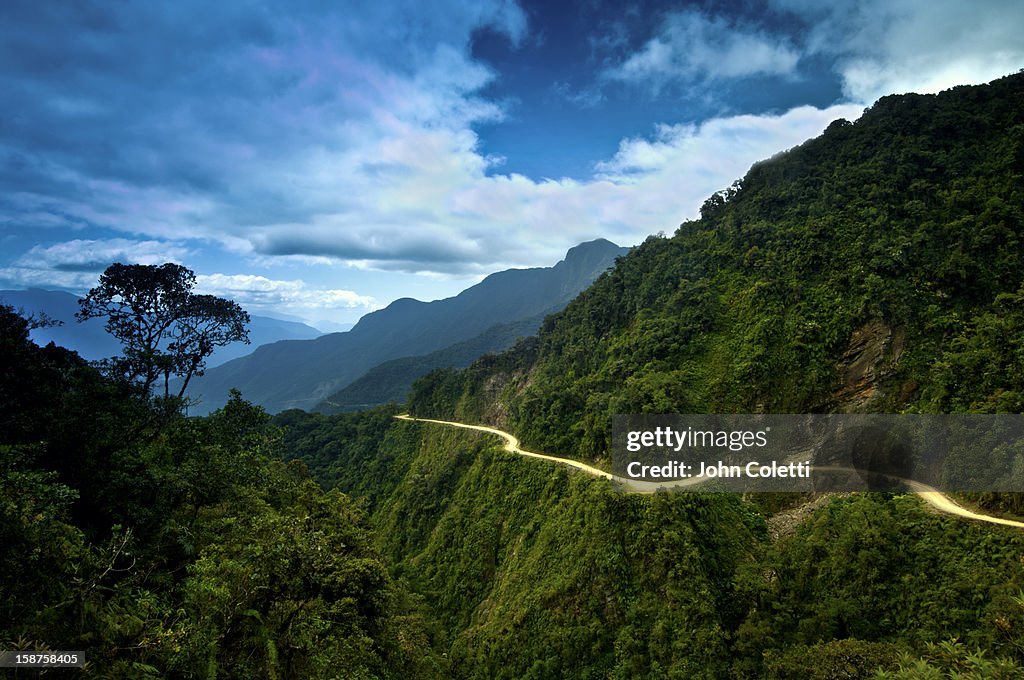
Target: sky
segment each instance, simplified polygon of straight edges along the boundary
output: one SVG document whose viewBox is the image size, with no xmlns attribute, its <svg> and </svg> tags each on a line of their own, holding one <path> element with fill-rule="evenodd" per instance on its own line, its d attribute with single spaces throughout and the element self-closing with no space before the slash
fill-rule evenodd
<svg viewBox="0 0 1024 680">
<path fill-rule="evenodd" d="M 150 3 L 4 0 L 0 13 L 0 288 L 40 287 L 85 293 L 108 264 L 178 262 L 196 271 L 199 291 L 232 298 L 254 313 L 301 319 L 314 324 L 347 323 L 402 296 L 428 300 L 451 296 L 498 269 L 554 265 L 572 245 L 599 237 L 630 246 L 697 216 L 704 199 L 744 175 L 751 164 L 816 136 L 835 118 L 854 120 L 880 96 L 986 82 L 1024 68 L 1024 4 L 1016 0 L 967 3 L 948 0 L 738 0 L 727 2 L 436 0 L 201 2 Z"/>
</svg>

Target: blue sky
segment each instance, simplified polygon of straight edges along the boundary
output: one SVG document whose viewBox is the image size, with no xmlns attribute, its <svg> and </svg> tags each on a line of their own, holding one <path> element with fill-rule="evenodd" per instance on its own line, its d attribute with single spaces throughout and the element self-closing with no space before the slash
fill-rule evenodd
<svg viewBox="0 0 1024 680">
<path fill-rule="evenodd" d="M 402 295 L 428 299 L 449 296 L 501 268 L 552 265 L 575 243 L 601 236 L 628 246 L 695 216 L 704 198 L 742 176 L 752 163 L 818 134 L 836 117 L 855 118 L 880 95 L 897 92 L 935 92 L 954 85 L 981 82 L 1024 68 L 1024 2 L 738 0 L 734 2 L 375 2 L 105 3 L 6 0 L 0 17 L 0 288 L 48 287 L 85 292 L 109 262 L 180 262 L 197 271 L 202 291 L 231 297 L 255 312 L 348 323 Z"/>
</svg>

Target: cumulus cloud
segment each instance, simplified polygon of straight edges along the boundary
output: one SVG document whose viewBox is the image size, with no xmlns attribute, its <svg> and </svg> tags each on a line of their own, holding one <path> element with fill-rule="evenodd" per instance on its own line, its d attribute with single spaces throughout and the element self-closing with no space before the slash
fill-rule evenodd
<svg viewBox="0 0 1024 680">
<path fill-rule="evenodd" d="M 36 287 L 49 289 L 53 287 L 83 292 L 98 284 L 98 274 L 90 272 L 63 271 L 30 267 L 13 267 L 0 267 L 0 280 L 4 281 L 13 286 L 27 288 Z"/>
<path fill-rule="evenodd" d="M 623 243 L 634 243 L 652 232 L 672 229 L 680 220 L 696 216 L 705 198 L 743 175 L 753 163 L 817 135 L 835 118 L 857 119 L 863 109 L 856 104 L 825 108 L 801 107 L 781 115 L 723 117 L 698 125 L 659 126 L 652 139 L 636 138 L 623 141 L 614 157 L 597 165 L 594 179 L 583 181 L 568 179 L 535 181 L 517 174 L 485 176 L 466 173 L 450 181 L 452 189 L 443 195 L 445 209 L 456 232 L 475 238 L 482 256 L 498 252 L 502 257 L 529 256 L 522 249 L 545 252 L 547 261 L 555 261 L 564 251 L 564 238 L 576 243 L 600 234 Z M 490 230 L 474 229 L 472 225 L 491 225 Z"/>
<path fill-rule="evenodd" d="M 726 178 L 741 178 L 753 163 L 820 134 L 829 123 L 839 118 L 856 119 L 862 112 L 860 105 L 837 105 L 825 109 L 799 107 L 781 115 L 746 115 L 710 120 L 701 125 L 660 125 L 653 138 L 635 138 L 622 141 L 616 154 L 609 160 L 598 165 L 598 174 L 620 193 L 617 203 L 622 221 L 638 215 L 648 233 L 666 228 L 663 216 L 671 213 L 681 220 L 698 218 L 700 206 L 707 197 L 728 185 Z"/>
<path fill-rule="evenodd" d="M 244 180 L 253 193 L 294 180 L 303 184 L 288 188 L 297 214 L 285 213 L 287 221 L 241 224 L 232 221 L 229 206 L 211 204 L 198 224 L 212 226 L 206 236 L 219 240 L 235 252 L 256 258 L 305 258 L 317 262 L 332 261 L 354 267 L 406 272 L 476 275 L 503 268 L 553 263 L 562 257 L 568 246 L 600 235 L 624 244 L 636 243 L 649 233 L 670 229 L 682 219 L 693 217 L 705 198 L 744 174 L 751 164 L 816 135 L 837 117 L 857 118 L 861 107 L 847 106 L 820 110 L 807 106 L 782 115 L 724 117 L 698 125 L 658 126 L 652 138 L 624 139 L 614 157 L 596 166 L 593 179 L 536 180 L 516 174 L 488 174 L 488 161 L 478 153 L 476 136 L 470 130 L 430 129 L 396 123 L 390 134 L 370 136 L 336 153 L 316 152 L 287 165 L 257 169 Z M 134 200 L 114 205 L 111 214 L 133 225 Z M 159 224 L 146 228 L 161 236 L 178 232 Z M 170 251 L 153 244 L 153 258 Z M 189 235 L 204 235 L 201 225 Z"/>
<path fill-rule="evenodd" d="M 375 299 L 349 290 L 317 288 L 301 280 L 276 280 L 261 276 L 244 274 L 229 275 L 217 273 L 197 276 L 196 292 L 230 298 L 248 309 L 259 310 L 288 309 L 307 311 L 353 310 L 371 311 L 380 307 Z"/>
<path fill-rule="evenodd" d="M 657 87 L 676 81 L 697 81 L 729 79 L 760 75 L 788 75 L 794 73 L 799 59 L 799 53 L 785 37 L 771 35 L 753 27 L 731 23 L 720 17 L 711 17 L 696 11 L 672 12 L 664 19 L 656 36 L 646 42 L 642 48 L 606 72 L 606 76 L 613 79 L 648 84 Z"/>
</svg>

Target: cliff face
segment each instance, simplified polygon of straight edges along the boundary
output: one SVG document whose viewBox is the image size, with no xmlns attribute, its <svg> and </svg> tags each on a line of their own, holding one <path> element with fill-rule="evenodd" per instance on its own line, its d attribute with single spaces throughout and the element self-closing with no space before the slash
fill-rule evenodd
<svg viewBox="0 0 1024 680">
<path fill-rule="evenodd" d="M 572 471 L 560 465 L 504 453 L 496 437 L 437 425 L 379 420 L 372 447 L 352 438 L 335 445 L 333 464 L 339 486 L 353 494 L 364 494 L 381 547 L 399 577 L 424 598 L 425 609 L 436 623 L 454 678 L 547 678 L 660 677 L 669 671 L 680 677 L 726 678 L 733 660 L 729 650 L 730 630 L 736 629 L 744 607 L 735 584 L 742 564 L 764 534 L 764 521 L 737 496 L 724 494 L 647 497 L 616 492 L 609 482 Z M 315 455 L 316 424 L 356 425 L 366 434 L 372 413 L 327 417 L 293 413 L 281 415 L 289 425 L 288 444 L 309 441 L 308 451 Z"/>
<path fill-rule="evenodd" d="M 436 424 L 398 421 L 385 411 L 327 416 L 292 411 L 279 415 L 288 450 L 302 458 L 322 480 L 364 500 L 381 549 L 398 580 L 415 593 L 419 616 L 455 678 L 708 678 L 871 677 L 879 666 L 894 667 L 902 652 L 915 652 L 924 641 L 944 641 L 954 629 L 997 656 L 1024 638 L 1012 625 L 994 630 L 992 620 L 1016 621 L 1021 611 L 1013 598 L 1024 583 L 1019 534 L 933 515 L 912 495 L 864 494 L 822 497 L 805 505 L 793 494 L 736 495 L 723 493 L 623 494 L 609 483 L 555 463 L 504 453 L 497 437 Z"/>
</svg>

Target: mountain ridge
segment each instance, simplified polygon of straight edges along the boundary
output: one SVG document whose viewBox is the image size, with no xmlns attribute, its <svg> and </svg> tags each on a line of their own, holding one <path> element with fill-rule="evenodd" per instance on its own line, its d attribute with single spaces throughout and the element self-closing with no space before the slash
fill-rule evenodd
<svg viewBox="0 0 1024 680">
<path fill-rule="evenodd" d="M 698 219 L 682 223 L 672 237 L 648 237 L 607 274 L 543 324 L 536 342 L 478 362 L 462 372 L 444 372 L 420 382 L 409 403 L 413 415 L 492 424 L 518 433 L 529 447 L 593 462 L 608 455 L 611 415 L 618 413 L 771 413 L 840 411 L 1017 412 L 1024 410 L 1024 369 L 1009 348 L 1024 339 L 1024 193 L 1024 72 L 979 86 L 960 86 L 936 95 L 895 95 L 882 98 L 855 122 L 836 120 L 820 136 L 755 165 L 735 185 L 708 198 Z M 877 347 L 857 351 L 868 335 L 877 336 Z"/>
<path fill-rule="evenodd" d="M 475 337 L 497 323 L 508 323 L 560 308 L 629 250 L 601 238 L 572 247 L 562 261 L 551 267 L 507 270 L 489 275 L 479 283 L 450 298 L 427 303 L 404 297 L 363 317 L 349 332 L 325 335 L 310 341 L 286 341 L 260 347 L 254 353 L 210 370 L 190 385 L 189 395 L 200 400 L 199 412 L 217 407 L 233 387 L 241 390 L 245 398 L 273 412 L 294 408 L 310 408 L 384 361 L 401 357 L 426 354 Z"/>
<path fill-rule="evenodd" d="M 497 324 L 475 337 L 435 351 L 425 355 L 403 357 L 386 361 L 372 368 L 356 380 L 335 393 L 330 395 L 317 405 L 314 410 L 326 414 L 365 409 L 391 402 L 399 403 L 404 401 L 415 380 L 438 368 L 463 368 L 484 354 L 500 352 L 509 348 L 519 339 L 535 334 L 547 314 L 543 313 L 533 317 L 506 324 Z"/>
</svg>

